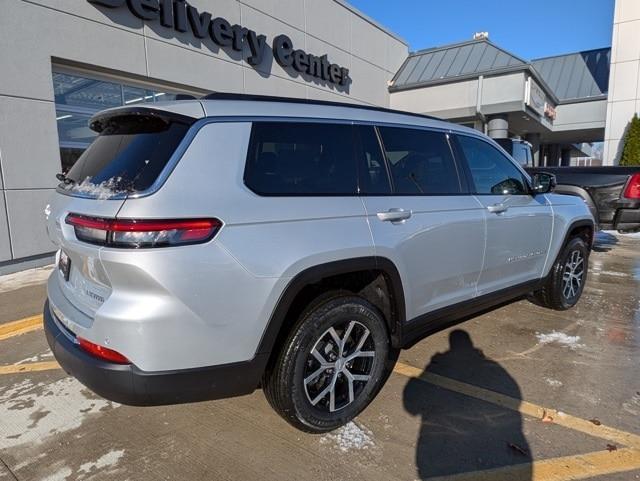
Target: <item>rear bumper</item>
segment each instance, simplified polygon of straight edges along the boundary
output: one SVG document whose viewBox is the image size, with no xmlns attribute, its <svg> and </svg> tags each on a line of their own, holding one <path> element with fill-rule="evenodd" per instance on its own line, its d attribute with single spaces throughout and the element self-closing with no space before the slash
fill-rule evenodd
<svg viewBox="0 0 640 481">
<path fill-rule="evenodd" d="M 122 365 L 103 361 L 92 356 L 81 350 L 57 320 L 46 301 L 44 308 L 44 328 L 48 343 L 56 359 L 64 370 L 97 394 L 107 399 L 123 404 L 141 406 L 174 404 L 224 398 L 249 394 L 257 388 L 267 361 L 267 355 L 260 355 L 249 361 L 208 367 L 172 371 L 150 372 L 143 371 L 132 365 Z"/>
<path fill-rule="evenodd" d="M 625 231 L 635 231 L 640 230 L 640 204 L 638 207 L 633 209 L 618 209 L 616 216 L 615 225 L 616 230 Z"/>
</svg>

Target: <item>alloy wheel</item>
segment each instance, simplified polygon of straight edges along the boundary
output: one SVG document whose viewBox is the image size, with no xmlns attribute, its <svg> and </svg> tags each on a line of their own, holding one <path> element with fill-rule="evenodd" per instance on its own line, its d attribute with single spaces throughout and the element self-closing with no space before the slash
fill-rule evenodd
<svg viewBox="0 0 640 481">
<path fill-rule="evenodd" d="M 324 411 L 333 412 L 340 410 L 353 403 L 370 380 L 376 361 L 375 345 L 368 328 L 358 321 L 351 320 L 329 328 L 316 341 L 306 359 L 303 379 L 304 387 L 307 398 L 312 405 Z"/>
<path fill-rule="evenodd" d="M 577 296 L 580 291 L 584 279 L 585 267 L 584 257 L 580 249 L 572 251 L 565 264 L 563 275 L 562 293 L 565 299 L 570 300 Z"/>
</svg>

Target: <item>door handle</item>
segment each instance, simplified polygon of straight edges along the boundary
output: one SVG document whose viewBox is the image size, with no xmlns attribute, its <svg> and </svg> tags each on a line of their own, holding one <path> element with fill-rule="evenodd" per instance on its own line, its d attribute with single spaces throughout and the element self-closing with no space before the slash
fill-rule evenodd
<svg viewBox="0 0 640 481">
<path fill-rule="evenodd" d="M 502 203 L 498 203 L 491 205 L 487 206 L 487 210 L 492 213 L 499 214 L 503 213 L 508 210 L 508 206 Z"/>
<path fill-rule="evenodd" d="M 406 210 L 399 208 L 392 208 L 385 212 L 381 212 L 377 213 L 377 217 L 382 221 L 389 221 L 393 223 L 400 223 L 410 218 L 412 214 L 411 210 Z"/>
</svg>

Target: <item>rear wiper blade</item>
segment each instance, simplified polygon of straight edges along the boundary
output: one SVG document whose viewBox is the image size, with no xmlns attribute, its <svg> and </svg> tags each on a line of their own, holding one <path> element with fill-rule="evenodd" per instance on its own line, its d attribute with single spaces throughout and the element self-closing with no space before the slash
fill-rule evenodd
<svg viewBox="0 0 640 481">
<path fill-rule="evenodd" d="M 61 173 L 57 173 L 59 174 L 56 174 L 56 177 L 59 181 L 64 183 L 65 184 L 73 184 L 76 182 L 72 179 L 68 178 L 65 174 Z"/>
</svg>

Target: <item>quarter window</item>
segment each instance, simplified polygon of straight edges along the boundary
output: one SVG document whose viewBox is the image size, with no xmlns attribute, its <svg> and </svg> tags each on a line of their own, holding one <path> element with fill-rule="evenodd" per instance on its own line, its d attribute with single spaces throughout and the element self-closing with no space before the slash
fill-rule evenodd
<svg viewBox="0 0 640 481">
<path fill-rule="evenodd" d="M 426 194 L 437 195 L 462 193 L 456 167 L 448 142 L 444 133 L 424 130 L 393 127 L 382 127 L 379 129 L 394 185 L 394 193 L 401 195 L 417 195 Z"/>
<path fill-rule="evenodd" d="M 353 126 L 345 124 L 271 122 L 255 122 L 253 126 L 245 173 L 245 184 L 257 193 L 267 195 L 357 195 L 357 171 L 354 153 Z"/>
<path fill-rule="evenodd" d="M 524 195 L 528 194 L 527 182 L 525 177 L 517 167 L 505 156 L 498 150 L 487 142 L 480 139 L 467 136 L 458 136 L 460 147 L 468 165 L 475 188 L 475 193 L 480 194 L 507 195 Z"/>
</svg>

